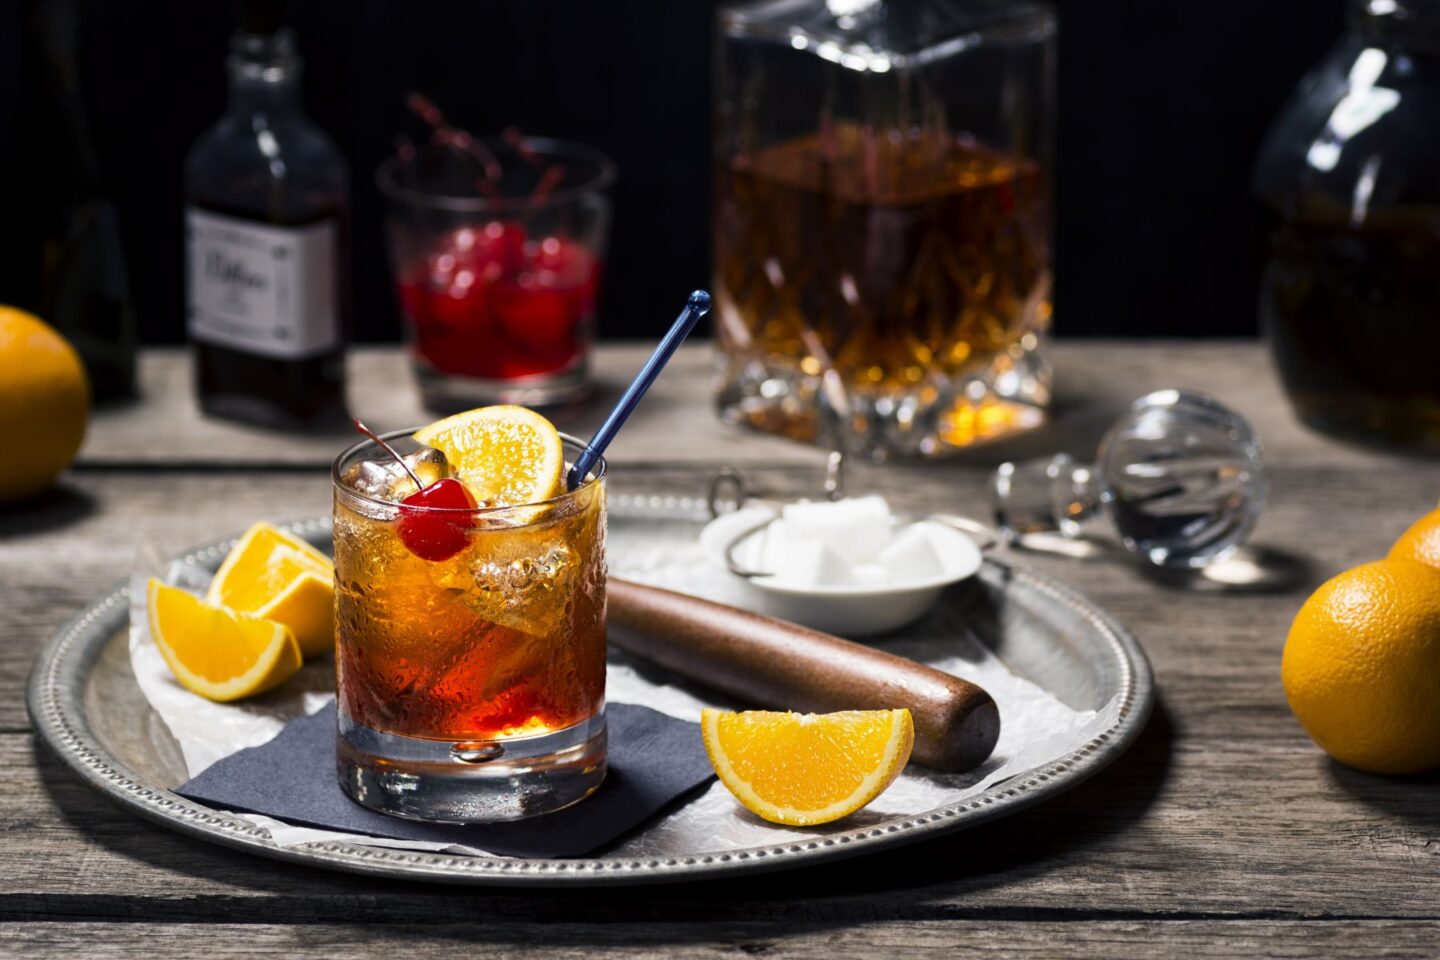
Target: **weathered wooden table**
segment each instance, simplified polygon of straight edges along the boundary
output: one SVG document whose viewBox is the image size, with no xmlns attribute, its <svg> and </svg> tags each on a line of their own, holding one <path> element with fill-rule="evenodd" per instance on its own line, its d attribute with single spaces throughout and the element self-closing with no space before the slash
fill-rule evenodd
<svg viewBox="0 0 1440 960">
<path fill-rule="evenodd" d="M 1147 730 L 1129 754 L 1080 789 L 1025 813 L 960 835 L 867 859 L 726 883 L 596 891 L 505 892 L 395 883 L 297 868 L 206 845 L 131 817 L 82 785 L 32 742 L 22 689 L 34 653 L 52 631 L 101 588 L 127 573 L 140 539 L 181 546 L 237 531 L 258 517 L 292 518 L 329 511 L 328 463 L 345 438 L 278 437 L 198 418 L 182 353 L 153 351 L 142 358 L 143 401 L 96 416 L 81 459 L 50 495 L 0 514 L 0 801 L 0 956 L 225 957 L 269 954 L 423 958 L 464 956 L 469 942 L 489 945 L 486 955 L 587 957 L 602 951 L 637 957 L 736 955 L 897 957 L 926 952 L 1022 956 L 1435 956 L 1440 935 L 1440 778 L 1382 779 L 1331 763 L 1292 721 L 1278 679 L 1280 652 L 1291 617 L 1310 588 L 1342 568 L 1382 555 L 1396 534 L 1440 497 L 1440 462 L 1382 456 L 1306 434 L 1292 420 L 1260 348 L 1253 344 L 1062 343 L 1056 351 L 1060 395 L 1054 424 L 1022 440 L 934 464 L 859 470 L 855 487 L 878 486 L 905 505 L 977 509 L 987 470 L 1000 459 L 1061 449 L 1088 456 L 1104 426 L 1129 399 L 1157 386 L 1190 386 L 1208 390 L 1252 418 L 1265 443 L 1273 480 L 1271 506 L 1253 541 L 1280 578 L 1271 592 L 1199 590 L 1153 580 L 1126 562 L 1032 557 L 1030 562 L 1077 585 L 1133 629 L 1152 658 L 1161 699 Z M 800 492 L 818 483 L 820 453 L 720 426 L 709 409 L 709 352 L 693 347 L 680 355 L 612 450 L 613 490 L 698 490 L 722 462 L 770 471 Z M 353 359 L 353 408 L 374 427 L 392 428 L 425 421 L 398 353 L 363 349 Z M 607 347 L 598 364 L 610 397 L 641 362 L 642 350 Z M 583 434 L 598 416 L 593 410 L 561 424 Z"/>
</svg>

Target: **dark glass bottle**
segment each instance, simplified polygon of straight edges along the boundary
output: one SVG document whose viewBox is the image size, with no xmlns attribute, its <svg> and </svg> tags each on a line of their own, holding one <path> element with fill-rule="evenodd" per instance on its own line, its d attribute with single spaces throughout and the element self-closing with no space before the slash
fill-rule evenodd
<svg viewBox="0 0 1440 960">
<path fill-rule="evenodd" d="M 187 323 L 195 351 L 197 387 L 202 409 L 212 415 L 280 427 L 324 426 L 341 421 L 345 412 L 343 348 L 349 326 L 348 225 L 348 178 L 345 163 L 330 139 L 304 116 L 299 100 L 300 63 L 291 32 L 279 26 L 278 3 L 242 5 L 242 25 L 231 40 L 229 105 L 219 122 L 198 140 L 186 161 Z"/>
<path fill-rule="evenodd" d="M 101 402 L 129 396 L 134 393 L 137 323 L 116 203 L 102 172 L 80 86 L 80 59 L 77 54 L 77 17 L 73 0 L 46 0 L 36 6 L 31 24 L 36 42 L 38 75 L 34 80 L 40 103 L 41 140 L 52 147 L 50 175 L 43 179 L 45 218 L 41 233 L 40 291 L 36 311 L 70 340 L 82 358 L 94 399 Z"/>
<path fill-rule="evenodd" d="M 1254 188 L 1266 221 L 1266 261 L 1259 302 L 1260 317 L 1287 393 L 1301 420 L 1316 429 L 1352 439 L 1419 450 L 1440 451 L 1440 381 L 1434 358 L 1440 354 L 1440 71 L 1440 0 L 1353 0 L 1348 30 L 1326 59 L 1310 72 L 1269 133 L 1255 171 Z"/>
</svg>

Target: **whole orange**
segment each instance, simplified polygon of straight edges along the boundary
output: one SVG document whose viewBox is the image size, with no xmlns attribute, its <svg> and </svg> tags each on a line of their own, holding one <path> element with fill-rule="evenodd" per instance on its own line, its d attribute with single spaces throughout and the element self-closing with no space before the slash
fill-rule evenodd
<svg viewBox="0 0 1440 960">
<path fill-rule="evenodd" d="M 1351 569 L 1322 584 L 1302 606 L 1288 634 L 1282 662 L 1282 679 L 1289 703 L 1300 723 L 1321 748 L 1341 762 L 1364 771 L 1390 774 L 1413 773 L 1440 765 L 1440 570 L 1408 559 L 1384 559 Z"/>
<path fill-rule="evenodd" d="M 1440 568 L 1440 507 L 1418 519 L 1398 538 L 1386 556 L 1390 559 L 1411 559 Z"/>
<path fill-rule="evenodd" d="M 45 488 L 74 459 L 84 435 L 89 411 L 89 390 L 79 355 L 58 332 L 33 315 L 0 304 L 0 437 L 4 438 L 8 455 L 0 476 L 0 502 L 19 499 Z"/>
</svg>

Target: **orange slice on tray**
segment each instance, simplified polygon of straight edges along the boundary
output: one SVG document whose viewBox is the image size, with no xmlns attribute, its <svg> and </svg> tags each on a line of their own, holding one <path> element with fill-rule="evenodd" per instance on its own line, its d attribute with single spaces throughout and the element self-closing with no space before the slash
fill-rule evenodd
<svg viewBox="0 0 1440 960">
<path fill-rule="evenodd" d="M 180 589 L 151 578 L 147 588 L 148 623 L 152 637 L 177 680 L 189 690 L 214 701 L 232 701 L 272 689 L 298 671 L 304 660 L 293 632 L 283 624 L 243 614 L 208 603 Z"/>
<path fill-rule="evenodd" d="M 721 781 L 745 808 L 768 821 L 794 826 L 824 824 L 856 812 L 874 800 L 894 781 L 908 761 L 915 737 L 909 710 L 847 711 L 820 715 L 761 711 L 731 713 L 706 708 L 702 713 L 702 730 L 707 753 Z"/>
<path fill-rule="evenodd" d="M 564 450 L 560 435 L 545 417 L 526 408 L 512 405 L 498 405 L 474 409 L 435 422 L 414 433 L 414 440 L 442 451 L 456 474 L 482 506 L 502 506 L 538 503 L 564 492 Z"/>
<path fill-rule="evenodd" d="M 304 656 L 317 656 L 334 648 L 334 610 L 333 566 L 329 557 L 302 539 L 269 523 L 259 522 L 250 527 L 227 556 L 210 585 L 205 598 L 208 603 L 284 624 L 294 633 Z"/>
</svg>

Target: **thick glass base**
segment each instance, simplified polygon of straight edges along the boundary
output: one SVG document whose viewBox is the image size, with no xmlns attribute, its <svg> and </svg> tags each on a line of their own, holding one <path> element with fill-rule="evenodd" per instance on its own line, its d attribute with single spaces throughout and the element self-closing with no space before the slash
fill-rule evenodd
<svg viewBox="0 0 1440 960">
<path fill-rule="evenodd" d="M 1051 395 L 1051 371 L 1033 338 L 996 358 L 985 368 L 963 376 L 948 376 L 936 370 L 916 384 L 841 385 L 826 383 L 823 375 L 806 371 L 807 358 L 757 357 L 738 352 L 724 358 L 721 385 L 715 402 L 724 421 L 839 450 L 872 461 L 940 457 L 958 450 L 1018 434 L 1044 424 Z"/>
<path fill-rule="evenodd" d="M 447 374 L 438 370 L 422 358 L 412 357 L 412 364 L 425 406 L 434 412 L 451 413 L 491 404 L 513 404 L 534 407 L 553 407 L 583 398 L 591 389 L 587 363 L 581 361 L 562 371 L 512 379 L 494 379 Z"/>
<path fill-rule="evenodd" d="M 582 800 L 597 789 L 606 775 L 606 726 L 603 712 L 577 725 L 541 736 L 487 741 L 453 742 L 408 737 L 377 731 L 354 721 L 342 709 L 339 713 L 337 773 L 341 786 L 354 801 L 377 811 L 402 818 L 451 823 L 479 823 L 517 820 L 557 811 Z"/>
</svg>

